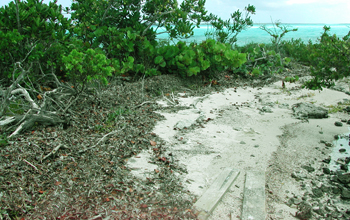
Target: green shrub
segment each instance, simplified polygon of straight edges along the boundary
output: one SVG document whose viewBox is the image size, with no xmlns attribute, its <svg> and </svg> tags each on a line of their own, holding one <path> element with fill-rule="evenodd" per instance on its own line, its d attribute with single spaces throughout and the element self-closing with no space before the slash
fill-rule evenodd
<svg viewBox="0 0 350 220">
<path fill-rule="evenodd" d="M 286 34 L 290 32 L 294 32 L 298 30 L 297 28 L 291 29 L 287 29 L 289 28 L 285 25 L 281 25 L 283 24 L 279 21 L 275 21 L 277 22 L 272 22 L 273 26 L 273 28 L 267 28 L 266 25 L 259 26 L 261 27 L 259 28 L 263 30 L 266 32 L 272 37 L 271 41 L 274 46 L 276 51 L 279 52 L 279 47 L 282 39 Z"/>
<path fill-rule="evenodd" d="M 141 75 L 148 76 L 157 75 L 161 73 L 175 73 L 185 77 L 201 74 L 214 74 L 220 71 L 233 71 L 247 61 L 245 55 L 233 50 L 229 44 L 225 44 L 212 40 L 208 40 L 198 45 L 194 43 L 187 45 L 181 42 L 172 46 L 166 44 L 158 45 L 156 38 L 157 34 L 156 29 L 163 26 L 172 38 L 187 38 L 193 34 L 193 28 L 202 21 L 219 20 L 213 15 L 207 16 L 204 7 L 205 0 L 193 0 L 183 1 L 180 5 L 175 1 L 151 0 L 144 4 L 139 0 L 119 0 L 113 1 L 97 0 L 75 0 L 70 9 L 66 8 L 66 12 L 71 14 L 71 20 L 63 17 L 61 6 L 57 6 L 55 1 L 47 5 L 38 0 L 28 0 L 28 2 L 18 2 L 18 12 L 14 1 L 2 8 L 0 18 L 0 36 L 4 39 L 0 43 L 0 59 L 5 65 L 1 65 L 2 74 L 7 77 L 12 76 L 14 62 L 23 61 L 28 67 L 30 62 L 35 64 L 31 71 L 32 79 L 36 79 L 39 73 L 47 76 L 52 72 L 60 76 L 65 77 L 74 84 L 77 89 L 93 79 L 97 79 L 106 82 L 106 76 L 127 74 L 133 76 Z M 229 30 L 237 33 L 253 23 L 248 15 L 255 12 L 254 6 L 250 6 L 246 9 L 248 13 L 244 19 L 240 11 L 233 13 L 232 18 L 236 24 Z"/>
<path fill-rule="evenodd" d="M 291 57 L 297 62 L 301 63 L 305 65 L 310 65 L 311 63 L 310 57 L 309 56 L 311 52 L 312 46 L 313 45 L 311 41 L 307 44 L 305 43 L 300 39 L 292 39 L 289 41 L 282 41 L 281 44 L 281 49 L 285 55 L 286 56 Z"/>
<path fill-rule="evenodd" d="M 108 29 L 104 34 L 110 38 L 110 43 L 104 47 L 108 57 L 113 60 L 113 65 L 116 71 L 115 74 L 117 75 L 129 73 L 131 75 L 140 75 L 138 74 L 149 76 L 160 74 L 153 63 L 153 61 L 156 55 L 156 50 L 157 42 L 148 40 L 146 36 L 141 36 L 139 31 L 135 31 L 131 28 L 126 28 L 119 30 L 113 27 Z"/>
<path fill-rule="evenodd" d="M 240 68 L 234 72 L 238 72 L 255 76 L 281 73 L 284 69 L 284 67 L 288 65 L 291 60 L 287 57 L 282 57 L 280 53 L 276 53 L 274 49 L 273 50 L 274 45 L 268 44 L 260 44 L 252 43 L 241 47 L 236 47 L 239 51 L 247 54 L 247 63 Z"/>
<path fill-rule="evenodd" d="M 114 68 L 110 66 L 110 60 L 105 58 L 106 57 L 101 49 L 89 49 L 80 51 L 74 48 L 67 56 L 63 56 L 62 60 L 65 66 L 66 72 L 67 77 L 69 78 L 70 82 L 74 84 L 74 88 L 79 91 L 85 88 L 86 83 L 94 79 L 100 80 L 106 84 L 108 83 L 107 78 L 108 76 L 112 76 L 112 71 L 114 71 Z"/>
<path fill-rule="evenodd" d="M 250 15 L 255 13 L 256 8 L 252 5 L 248 5 L 245 9 L 245 16 L 238 10 L 231 14 L 231 18 L 225 21 L 218 17 L 210 13 L 210 23 L 212 26 L 212 30 L 208 31 L 205 35 L 209 38 L 214 39 L 219 42 L 224 43 L 228 43 L 232 45 L 237 41 L 237 36 L 241 31 L 246 29 L 249 27 L 253 26 L 253 22 L 251 19 Z"/>
<path fill-rule="evenodd" d="M 324 26 L 324 32 L 321 37 L 318 44 L 314 44 L 311 48 L 311 52 L 309 58 L 312 65 L 311 70 L 311 74 L 314 78 L 310 81 L 305 84 L 305 86 L 311 89 L 320 89 L 323 87 L 329 87 L 334 85 L 334 80 L 338 80 L 345 77 L 350 76 L 350 43 L 349 39 L 350 35 L 350 32 L 342 38 L 340 38 L 335 35 L 330 35 L 329 33 L 330 27 Z"/>
<path fill-rule="evenodd" d="M 70 21 L 61 14 L 62 8 L 51 1 L 48 5 L 38 0 L 29 0 L 26 2 L 23 1 L 18 3 L 18 17 L 15 3 L 11 2 L 7 5 L 0 8 L 0 64 L 0 77 L 10 79 L 13 71 L 15 62 L 21 62 L 24 66 L 32 62 L 36 64 L 41 63 L 33 66 L 30 76 L 35 78 L 35 75 L 42 74 L 42 71 L 52 71 L 50 64 L 59 62 L 61 54 L 61 46 L 69 39 L 71 35 L 65 33 L 70 27 Z M 13 77 L 16 78 L 19 73 Z"/>
<path fill-rule="evenodd" d="M 240 53 L 236 50 L 232 49 L 231 45 L 227 43 L 228 44 L 217 42 L 211 39 L 202 42 L 199 46 L 202 50 L 205 55 L 206 55 L 206 59 L 210 61 L 210 66 L 207 71 L 208 73 L 212 73 L 224 71 L 232 71 L 241 66 L 247 61 L 245 53 Z"/>
<path fill-rule="evenodd" d="M 189 77 L 200 74 L 205 75 L 211 75 L 224 70 L 230 71 L 241 66 L 246 60 L 246 55 L 232 49 L 230 45 L 217 42 L 211 38 L 199 44 L 193 43 L 186 45 L 186 43 L 180 41 L 175 45 L 170 45 L 158 48 L 157 51 L 157 56 L 155 59 L 155 64 L 157 64 L 162 72 L 176 73 L 183 77 Z"/>
</svg>

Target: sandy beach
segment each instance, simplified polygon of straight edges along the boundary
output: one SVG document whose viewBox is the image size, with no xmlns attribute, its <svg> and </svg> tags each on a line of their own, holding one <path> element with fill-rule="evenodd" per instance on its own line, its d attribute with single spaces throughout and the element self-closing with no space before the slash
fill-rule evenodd
<svg viewBox="0 0 350 220">
<path fill-rule="evenodd" d="M 332 149 L 325 147 L 325 143 L 332 143 L 335 135 L 350 132 L 346 123 L 342 126 L 335 126 L 335 122 L 347 121 L 349 117 L 347 113 L 339 112 L 328 114 L 328 118 L 311 119 L 298 119 L 291 108 L 298 103 L 310 103 L 316 106 L 328 109 L 332 106 L 337 106 L 337 103 L 346 101 L 350 97 L 342 91 L 336 91 L 328 88 L 321 91 L 314 91 L 300 88 L 303 77 L 298 83 L 287 83 L 284 89 L 281 85 L 281 80 L 264 87 L 251 87 L 233 88 L 199 97 L 194 97 L 187 93 L 179 93 L 175 104 L 168 98 L 157 101 L 165 108 L 170 105 L 189 108 L 175 112 L 159 111 L 166 119 L 158 122 L 153 131 L 157 135 L 165 141 L 165 147 L 168 153 L 174 157 L 180 165 L 184 166 L 189 172 L 183 176 L 183 182 L 190 192 L 200 197 L 213 182 L 223 168 L 230 167 L 240 171 L 240 175 L 225 195 L 212 214 L 208 219 L 239 219 L 242 205 L 245 171 L 263 171 L 266 175 L 266 211 L 268 219 L 296 219 L 295 215 L 298 211 L 296 207 L 286 205 L 289 199 L 295 196 L 301 197 L 304 192 L 301 188 L 300 183 L 293 178 L 291 174 L 302 170 L 301 166 L 326 167 L 322 160 L 330 155 Z M 129 161 L 128 165 L 134 169 L 133 173 L 140 178 L 145 178 L 149 172 L 158 168 L 153 164 L 147 163 L 151 152 L 145 151 Z M 339 83 L 337 87 L 342 86 L 346 89 L 346 83 Z"/>
</svg>

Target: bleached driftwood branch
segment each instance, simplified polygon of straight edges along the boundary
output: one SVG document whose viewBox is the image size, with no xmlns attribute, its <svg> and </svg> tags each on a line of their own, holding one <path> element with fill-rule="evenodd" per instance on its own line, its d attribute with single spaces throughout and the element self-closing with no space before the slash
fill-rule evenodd
<svg viewBox="0 0 350 220">
<path fill-rule="evenodd" d="M 6 90 L 2 92 L 2 97 L 0 109 L 0 126 L 11 125 L 17 126 L 14 132 L 8 136 L 9 138 L 13 137 L 19 134 L 21 131 L 29 129 L 35 125 L 35 123 L 46 125 L 54 125 L 66 122 L 60 118 L 56 111 L 49 111 L 44 108 L 47 106 L 47 101 L 50 100 L 47 95 L 43 95 L 45 99 L 41 100 L 41 105 L 34 101 L 28 91 L 35 91 L 35 88 L 24 88 L 20 86 L 22 81 L 30 71 L 32 64 L 30 64 L 30 67 L 26 70 L 23 69 L 21 62 L 17 62 L 14 69 L 13 76 L 16 72 L 21 71 L 21 73 L 14 81 Z M 6 110 L 10 109 L 10 100 L 14 97 L 18 97 L 20 96 L 24 97 L 24 100 L 30 104 L 30 108 L 24 111 L 26 112 L 22 115 L 18 115 L 11 117 L 5 116 Z M 54 91 L 47 91 L 48 94 L 57 92 L 58 95 L 62 91 L 56 90 Z M 62 101 L 62 106 L 65 106 Z M 9 127 L 12 129 L 13 126 Z"/>
</svg>

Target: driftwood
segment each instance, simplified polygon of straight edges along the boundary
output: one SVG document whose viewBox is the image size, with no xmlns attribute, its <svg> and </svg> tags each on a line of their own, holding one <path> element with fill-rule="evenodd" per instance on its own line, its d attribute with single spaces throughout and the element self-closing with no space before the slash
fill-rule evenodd
<svg viewBox="0 0 350 220">
<path fill-rule="evenodd" d="M 13 137 L 37 124 L 48 126 L 53 126 L 59 124 L 65 124 L 67 122 L 64 116 L 70 108 L 78 99 L 80 95 L 75 94 L 70 86 L 62 84 L 52 72 L 51 74 L 55 81 L 57 88 L 50 91 L 38 91 L 31 85 L 26 84 L 26 88 L 22 87 L 21 85 L 29 73 L 32 66 L 32 63 L 26 71 L 20 62 L 16 62 L 14 72 L 13 70 L 13 75 L 20 70 L 20 74 L 6 90 L 2 90 L 0 94 L 0 126 L 6 126 L 5 131 L 9 131 L 13 132 L 7 137 L 9 138 Z M 22 108 L 23 114 L 13 113 L 10 106 L 11 100 L 21 98 L 27 105 Z M 33 99 L 33 93 L 40 96 Z"/>
</svg>

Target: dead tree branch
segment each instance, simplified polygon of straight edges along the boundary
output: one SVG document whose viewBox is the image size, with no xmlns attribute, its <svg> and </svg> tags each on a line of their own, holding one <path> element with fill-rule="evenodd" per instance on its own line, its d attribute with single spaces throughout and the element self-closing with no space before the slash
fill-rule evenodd
<svg viewBox="0 0 350 220">
<path fill-rule="evenodd" d="M 69 90 L 64 94 L 65 87 L 60 87 L 54 90 L 44 92 L 36 102 L 32 97 L 30 92 L 34 92 L 40 95 L 41 91 L 37 91 L 28 84 L 26 84 L 26 88 L 22 87 L 23 81 L 30 72 L 32 66 L 32 62 L 27 70 L 24 69 L 21 62 L 16 62 L 13 74 L 14 75 L 20 71 L 20 74 L 6 90 L 2 92 L 0 111 L 0 126 L 8 126 L 7 131 L 12 130 L 15 126 L 15 130 L 10 134 L 8 138 L 14 137 L 24 130 L 28 130 L 36 124 L 50 126 L 67 122 L 60 117 L 62 116 L 77 99 L 77 98 L 72 102 L 68 102 L 68 106 L 65 99 L 61 98 L 68 95 L 70 96 L 74 96 L 73 91 Z M 21 97 L 25 102 L 30 104 L 21 110 L 24 114 L 13 113 L 10 106 L 11 100 Z M 58 111 L 53 107 L 52 103 L 55 103 L 58 107 Z M 54 98 L 48 97 L 53 96 Z"/>
</svg>

